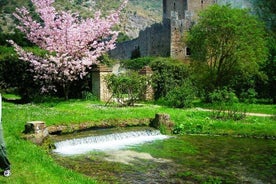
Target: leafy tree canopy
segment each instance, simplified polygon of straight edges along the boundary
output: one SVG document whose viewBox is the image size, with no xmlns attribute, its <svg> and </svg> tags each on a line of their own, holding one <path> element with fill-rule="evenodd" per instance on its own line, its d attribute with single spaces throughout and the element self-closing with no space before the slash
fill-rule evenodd
<svg viewBox="0 0 276 184">
<path fill-rule="evenodd" d="M 259 72 L 259 64 L 266 60 L 267 54 L 266 40 L 265 37 L 266 35 L 264 25 L 255 17 L 246 10 L 242 9 L 233 9 L 229 6 L 225 6 L 213 5 L 202 12 L 199 16 L 198 23 L 194 26 L 193 26 L 188 34 L 187 43 L 192 52 L 191 55 L 193 66 L 197 66 L 195 71 L 200 79 L 200 83 L 209 91 L 225 86 L 230 86 L 231 81 L 235 80 L 235 76 L 248 78 Z"/>
</svg>

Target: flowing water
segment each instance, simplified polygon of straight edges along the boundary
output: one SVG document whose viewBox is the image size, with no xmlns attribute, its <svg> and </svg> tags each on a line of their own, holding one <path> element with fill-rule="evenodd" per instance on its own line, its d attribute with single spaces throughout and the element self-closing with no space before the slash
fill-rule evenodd
<svg viewBox="0 0 276 184">
<path fill-rule="evenodd" d="M 76 139 L 63 142 L 61 139 L 70 139 L 69 135 L 62 137 L 56 137 L 57 143 L 57 149 L 53 152 L 52 156 L 59 164 L 84 174 L 90 177 L 106 183 L 140 184 L 157 183 L 234 183 L 271 184 L 276 183 L 276 140 L 211 136 L 183 136 L 163 137 L 158 132 L 151 130 L 142 130 L 132 131 L 127 133 L 123 130 L 116 130 L 114 135 L 113 130 L 109 130 L 108 135 L 99 135 L 103 132 L 107 134 L 106 130 L 86 132 L 87 135 L 75 134 L 70 136 L 77 137 Z M 154 141 L 152 139 L 147 141 L 137 142 L 133 145 L 128 144 L 123 144 L 116 148 L 112 147 L 116 144 L 112 140 L 117 138 L 117 142 L 130 140 L 134 137 L 150 137 L 161 136 Z M 79 143 L 85 147 L 90 147 L 86 144 L 100 144 L 100 147 L 92 148 L 83 152 L 65 152 L 59 151 L 62 147 L 71 150 L 75 150 Z M 109 149 L 103 149 L 102 145 L 108 145 Z M 84 135 L 90 138 L 81 139 Z"/>
<path fill-rule="evenodd" d="M 134 131 L 118 133 L 114 133 L 106 135 L 93 136 L 82 138 L 68 140 L 55 143 L 56 148 L 53 152 L 65 155 L 70 155 L 83 154 L 92 151 L 101 151 L 116 150 L 124 148 L 124 147 L 139 144 L 156 140 L 159 140 L 168 138 L 168 136 L 162 135 L 159 131 L 155 130 L 146 130 L 142 131 Z"/>
</svg>

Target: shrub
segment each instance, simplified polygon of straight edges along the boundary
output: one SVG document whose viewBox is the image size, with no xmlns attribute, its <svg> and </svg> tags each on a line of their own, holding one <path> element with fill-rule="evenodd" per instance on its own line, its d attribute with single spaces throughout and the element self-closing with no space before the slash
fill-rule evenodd
<svg viewBox="0 0 276 184">
<path fill-rule="evenodd" d="M 219 104 L 226 104 L 230 105 L 236 102 L 238 102 L 238 99 L 236 95 L 233 90 L 226 88 L 222 88 L 224 89 L 219 89 L 215 90 L 211 93 L 209 93 L 207 97 L 207 101 L 212 103 Z"/>
<path fill-rule="evenodd" d="M 122 66 L 127 69 L 133 70 L 137 70 L 136 71 L 141 69 L 145 66 L 150 65 L 150 63 L 155 59 L 152 57 L 142 57 L 140 58 L 139 58 L 128 60 L 121 61 Z"/>
<path fill-rule="evenodd" d="M 154 89 L 155 93 L 155 97 L 154 95 L 155 100 L 159 100 L 160 101 L 165 100 L 163 99 L 168 93 L 168 92 L 175 88 L 175 86 L 181 86 L 184 82 L 189 76 L 189 71 L 188 66 L 177 60 L 170 58 L 165 58 L 157 57 L 159 58 L 149 57 L 144 57 L 140 58 L 135 59 L 122 61 L 121 63 L 124 68 L 132 70 L 136 70 L 136 71 L 141 69 L 145 66 L 149 66 L 151 67 L 153 71 L 152 80 L 152 85 Z"/>
<path fill-rule="evenodd" d="M 187 66 L 180 62 L 179 61 L 168 58 L 158 58 L 150 64 L 153 71 L 152 80 L 153 86 L 155 93 L 155 100 L 157 100 L 163 97 L 166 97 L 168 93 L 172 90 L 177 86 L 182 86 L 186 80 L 190 76 L 189 71 L 188 66 Z"/>
<path fill-rule="evenodd" d="M 180 86 L 175 88 L 168 92 L 168 93 L 164 99 L 164 104 L 170 107 L 181 108 L 188 108 L 192 106 L 192 103 L 195 97 L 195 89 L 191 82 L 192 81 L 187 80 Z"/>
<path fill-rule="evenodd" d="M 29 101 L 30 97 L 31 96 L 38 92 L 38 87 L 33 81 L 33 77 L 31 73 L 28 71 L 29 67 L 28 63 L 21 61 L 18 59 L 16 54 L 11 47 L 0 47 L 0 76 L 1 84 L 0 88 L 4 90 L 6 90 L 10 88 L 16 88 L 17 90 L 18 95 L 22 96 L 22 101 Z"/>
<path fill-rule="evenodd" d="M 257 102 L 257 98 L 255 97 L 257 97 L 257 93 L 254 88 L 250 88 L 246 91 L 243 91 L 240 95 L 240 101 L 247 103 L 255 103 Z"/>
<path fill-rule="evenodd" d="M 117 103 L 124 106 L 133 106 L 135 102 L 136 102 L 140 99 L 141 95 L 145 92 L 147 83 L 147 77 L 139 75 L 137 72 L 130 71 L 132 72 L 122 73 L 118 75 L 112 74 L 106 77 L 107 86 L 109 90 L 112 94 L 112 97 L 116 99 Z"/>
</svg>

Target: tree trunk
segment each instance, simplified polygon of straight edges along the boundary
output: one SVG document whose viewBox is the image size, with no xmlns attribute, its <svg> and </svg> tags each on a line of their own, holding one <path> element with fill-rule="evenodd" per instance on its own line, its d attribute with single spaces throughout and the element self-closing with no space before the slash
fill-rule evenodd
<svg viewBox="0 0 276 184">
<path fill-rule="evenodd" d="M 66 100 L 70 99 L 69 98 L 69 94 L 70 84 L 63 84 L 63 89 L 65 101 Z"/>
</svg>

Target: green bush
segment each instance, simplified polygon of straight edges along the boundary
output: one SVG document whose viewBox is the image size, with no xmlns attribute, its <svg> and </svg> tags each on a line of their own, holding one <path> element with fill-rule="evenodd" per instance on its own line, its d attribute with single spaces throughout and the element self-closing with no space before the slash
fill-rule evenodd
<svg viewBox="0 0 276 184">
<path fill-rule="evenodd" d="M 0 3 L 0 7 L 1 7 L 8 4 L 8 0 L 1 0 Z"/>
<path fill-rule="evenodd" d="M 226 104 L 230 105 L 236 102 L 238 102 L 238 99 L 236 95 L 233 90 L 226 88 L 222 88 L 224 89 L 219 89 L 215 90 L 211 93 L 209 93 L 207 97 L 207 101 L 212 103 L 219 104 Z"/>
<path fill-rule="evenodd" d="M 176 86 L 182 86 L 188 77 L 189 78 L 190 73 L 188 67 L 188 66 L 177 60 L 171 58 L 151 57 L 145 57 L 141 58 L 138 58 L 130 60 L 126 60 L 121 62 L 122 66 L 127 69 L 134 70 L 136 71 L 141 69 L 145 66 L 149 66 L 151 67 L 153 71 L 152 80 L 152 86 L 154 89 L 155 94 L 154 95 L 155 100 L 157 100 L 162 103 L 164 103 L 160 101 L 165 101 L 165 99 L 164 99 L 171 90 L 175 89 Z M 171 93 L 168 97 L 169 99 L 173 98 Z M 180 107 L 182 105 L 180 104 L 176 106 Z M 179 88 L 178 91 L 182 91 Z"/>
<path fill-rule="evenodd" d="M 257 102 L 257 98 L 255 97 L 257 97 L 257 93 L 254 88 L 250 88 L 246 91 L 244 91 L 240 94 L 240 98 L 239 98 L 241 102 L 250 103 L 255 103 Z"/>
<path fill-rule="evenodd" d="M 155 100 L 157 100 L 163 97 L 166 97 L 169 92 L 178 86 L 182 86 L 186 80 L 187 79 L 189 78 L 190 74 L 189 70 L 187 65 L 185 65 L 179 61 L 168 58 L 156 58 L 150 65 L 153 71 L 152 80 L 153 86 L 155 93 Z"/>
<path fill-rule="evenodd" d="M 33 78 L 33 76 L 31 72 L 29 72 L 29 67 L 30 67 L 28 63 L 20 60 L 17 57 L 17 55 L 13 49 L 14 48 L 0 46 L 0 79 L 1 83 L 0 87 L 2 90 L 6 90 L 10 88 L 17 89 L 17 93 L 21 96 L 23 101 L 29 101 L 30 97 L 31 96 L 39 91 L 38 86 L 34 83 Z"/>
<path fill-rule="evenodd" d="M 133 59 L 121 61 L 122 66 L 127 69 L 133 70 L 137 70 L 136 71 L 141 69 L 145 66 L 150 65 L 150 63 L 156 58 L 150 57 L 143 57 L 139 58 Z"/>
<path fill-rule="evenodd" d="M 112 97 L 116 99 L 117 103 L 124 106 L 133 106 L 135 102 L 136 102 L 141 99 L 142 94 L 145 93 L 146 87 L 148 83 L 147 77 L 139 75 L 137 72 L 130 71 L 126 73 L 122 73 L 118 75 L 112 74 L 106 77 L 107 86 L 110 92 L 111 90 L 112 94 Z"/>
<path fill-rule="evenodd" d="M 119 43 L 124 42 L 130 40 L 130 37 L 124 33 L 120 32 L 118 36 L 117 41 Z"/>
<path fill-rule="evenodd" d="M 164 104 L 170 107 L 181 108 L 188 108 L 192 106 L 192 103 L 195 97 L 195 88 L 189 80 L 187 80 L 180 86 L 175 88 L 168 92 L 168 93 L 164 99 Z"/>
</svg>

